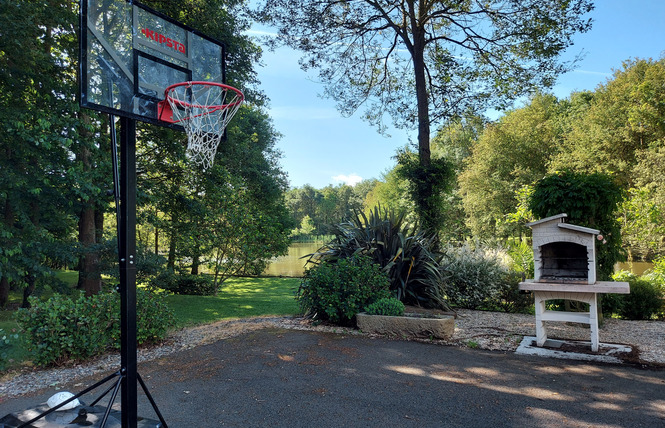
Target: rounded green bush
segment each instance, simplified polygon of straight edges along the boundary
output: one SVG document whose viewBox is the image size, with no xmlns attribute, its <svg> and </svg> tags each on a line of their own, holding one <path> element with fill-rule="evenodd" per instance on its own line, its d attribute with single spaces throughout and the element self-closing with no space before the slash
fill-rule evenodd
<svg viewBox="0 0 665 428">
<path fill-rule="evenodd" d="M 657 315 L 663 311 L 664 305 L 663 295 L 658 285 L 640 278 L 630 282 L 630 293 L 626 295 L 622 295 L 623 301 L 620 307 L 619 312 L 622 318 L 633 320 L 647 320 L 652 318 L 652 316 Z"/>
<path fill-rule="evenodd" d="M 620 271 L 611 276 L 614 281 L 628 282 L 630 286 L 630 294 L 613 294 L 603 295 L 602 302 L 602 309 L 604 314 L 609 315 L 616 314 L 625 319 L 636 320 L 646 320 L 651 319 L 655 316 L 661 316 L 665 308 L 665 300 L 659 279 L 649 274 L 647 274 L 639 277 L 631 272 L 625 271 Z"/>
<path fill-rule="evenodd" d="M 335 261 L 324 262 L 306 271 L 300 286 L 296 293 L 296 298 L 299 302 L 302 310 L 306 315 L 318 320 L 323 320 L 338 324 L 347 325 L 351 324 L 352 318 L 366 306 L 381 298 L 390 297 L 388 276 L 381 270 L 380 266 L 374 263 L 367 256 L 355 256 Z"/>
<path fill-rule="evenodd" d="M 22 331 L 22 339 L 26 341 L 27 348 L 33 352 L 33 360 L 36 366 L 47 366 L 60 364 L 71 361 L 83 361 L 120 346 L 120 295 L 116 291 L 88 297 L 81 295 L 75 298 L 56 294 L 44 302 L 32 297 L 30 309 L 20 309 L 17 313 L 16 318 Z M 174 325 L 174 315 L 161 296 L 142 289 L 137 289 L 137 344 L 153 343 L 164 339 L 169 328 Z"/>
<path fill-rule="evenodd" d="M 163 272 L 151 281 L 151 288 L 159 288 L 180 295 L 193 295 L 208 296 L 217 295 L 218 287 L 208 275 L 180 275 L 170 272 Z"/>
<path fill-rule="evenodd" d="M 391 297 L 392 298 L 384 298 L 380 299 L 373 303 L 369 305 L 365 308 L 365 312 L 370 315 L 400 316 L 404 314 L 405 307 L 403 303 L 399 300 Z"/>
</svg>

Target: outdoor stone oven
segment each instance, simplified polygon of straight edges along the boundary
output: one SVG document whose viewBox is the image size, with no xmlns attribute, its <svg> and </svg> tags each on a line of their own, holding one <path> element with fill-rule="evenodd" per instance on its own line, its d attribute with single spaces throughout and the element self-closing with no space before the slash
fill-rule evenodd
<svg viewBox="0 0 665 428">
<path fill-rule="evenodd" d="M 600 233 L 598 230 L 565 223 L 567 215 L 564 213 L 527 224 L 532 229 L 534 260 L 534 279 L 539 282 L 583 283 L 594 284 L 596 280 L 595 237 Z"/>
<path fill-rule="evenodd" d="M 591 332 L 591 348 L 595 353 L 599 349 L 597 293 L 629 293 L 629 284 L 625 282 L 596 281 L 596 260 L 595 243 L 600 231 L 593 229 L 566 223 L 567 214 L 563 213 L 527 224 L 532 229 L 534 260 L 534 279 L 527 280 L 519 284 L 519 289 L 534 292 L 536 323 L 536 341 L 538 346 L 543 346 L 547 339 L 547 332 L 543 321 L 579 322 L 589 324 Z M 577 301 L 589 304 L 589 312 L 550 311 L 546 309 L 546 301 L 557 299 Z"/>
</svg>

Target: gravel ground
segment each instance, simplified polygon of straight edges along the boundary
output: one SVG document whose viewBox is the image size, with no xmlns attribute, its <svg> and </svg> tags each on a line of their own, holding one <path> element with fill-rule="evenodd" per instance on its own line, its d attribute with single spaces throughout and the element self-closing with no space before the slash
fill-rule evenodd
<svg viewBox="0 0 665 428">
<path fill-rule="evenodd" d="M 434 344 L 460 346 L 514 353 L 524 336 L 535 336 L 535 317 L 532 315 L 460 310 L 455 321 L 455 332 L 451 340 L 426 340 Z M 150 360 L 200 345 L 210 343 L 268 327 L 336 332 L 348 334 L 364 334 L 354 329 L 312 324 L 309 320 L 289 317 L 263 317 L 225 321 L 186 329 L 174 333 L 166 343 L 160 346 L 139 350 L 138 362 Z M 92 362 L 68 367 L 43 370 L 29 369 L 7 374 L 0 379 L 0 402 L 44 387 L 55 387 L 73 380 L 118 368 L 120 364 L 120 356 L 116 354 L 102 357 Z M 631 345 L 637 352 L 632 361 L 647 366 L 665 367 L 665 321 L 633 321 L 606 319 L 600 333 L 600 342 Z M 589 341 L 589 327 L 571 323 L 546 323 L 549 338 Z"/>
</svg>

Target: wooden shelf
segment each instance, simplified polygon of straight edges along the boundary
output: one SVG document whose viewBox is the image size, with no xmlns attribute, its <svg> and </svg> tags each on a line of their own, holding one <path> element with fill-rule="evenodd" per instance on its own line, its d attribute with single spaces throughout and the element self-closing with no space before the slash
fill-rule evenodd
<svg viewBox="0 0 665 428">
<path fill-rule="evenodd" d="M 571 292 L 574 293 L 593 293 L 604 294 L 608 293 L 625 294 L 629 294 L 630 290 L 629 283 L 625 282 L 598 281 L 593 284 L 558 283 L 552 282 L 537 282 L 533 280 L 528 280 L 519 283 L 519 289 L 527 291 Z"/>
</svg>

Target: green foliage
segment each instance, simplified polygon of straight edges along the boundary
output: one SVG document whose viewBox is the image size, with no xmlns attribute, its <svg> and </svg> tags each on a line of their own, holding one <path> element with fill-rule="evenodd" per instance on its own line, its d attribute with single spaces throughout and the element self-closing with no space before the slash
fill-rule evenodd
<svg viewBox="0 0 665 428">
<path fill-rule="evenodd" d="M 601 172 L 616 177 L 621 186 L 625 188 L 637 187 L 635 181 L 636 175 L 649 174 L 645 169 L 646 165 L 637 166 L 643 152 L 662 147 L 665 136 L 665 129 L 662 124 L 665 113 L 665 92 L 656 89 L 665 84 L 665 59 L 629 59 L 616 69 L 612 78 L 595 90 L 583 113 L 569 121 L 569 129 L 567 137 L 558 156 L 553 161 L 553 168 L 559 169 L 568 168 L 585 172 Z"/>
<path fill-rule="evenodd" d="M 8 361 L 8 350 L 19 338 L 18 334 L 14 333 L 8 333 L 1 329 L 0 330 L 0 372 L 6 368 Z"/>
<path fill-rule="evenodd" d="M 665 135 L 660 142 L 652 144 L 652 146 L 636 153 L 637 161 L 630 176 L 633 181 L 633 187 L 628 189 L 628 194 L 621 208 L 623 214 L 622 223 L 622 234 L 625 243 L 629 245 L 630 256 L 634 259 L 648 260 L 660 255 L 665 255 L 665 192 L 665 175 L 661 173 L 665 168 Z M 665 113 L 661 116 L 665 117 Z"/>
<path fill-rule="evenodd" d="M 519 282 L 523 279 L 521 274 L 514 272 L 509 272 L 504 276 L 503 285 L 500 290 L 497 300 L 488 302 L 488 308 L 492 310 L 497 310 L 509 313 L 528 313 L 533 306 L 534 301 L 533 294 L 519 290 Z"/>
<path fill-rule="evenodd" d="M 390 296 L 388 278 L 378 265 L 374 263 L 371 258 L 359 254 L 348 258 L 344 258 L 334 261 L 330 260 L 319 264 L 306 271 L 296 295 L 303 311 L 307 315 L 317 320 L 323 320 L 338 324 L 347 325 L 351 323 L 354 316 L 366 306 L 379 299 Z"/>
<path fill-rule="evenodd" d="M 23 333 L 22 337 L 29 349 L 33 352 L 35 364 L 39 366 L 57 365 L 72 361 L 83 361 L 106 352 L 110 348 L 120 348 L 120 297 L 118 293 L 110 292 L 88 297 L 81 295 L 75 299 L 57 294 L 44 302 L 31 298 L 31 309 L 20 309 L 16 316 Z M 173 326 L 173 313 L 164 303 L 163 298 L 141 289 L 137 289 L 137 341 L 139 345 L 158 342 L 164 339 L 169 328 Z"/>
<path fill-rule="evenodd" d="M 493 307 L 499 303 L 503 297 L 509 297 L 508 292 L 515 281 L 511 281 L 508 265 L 509 261 L 505 252 L 478 244 L 473 245 L 466 243 L 460 247 L 449 246 L 444 249 L 444 256 L 441 263 L 445 284 L 445 293 L 451 305 L 461 308 L 474 309 L 485 307 Z"/>
<path fill-rule="evenodd" d="M 653 260 L 653 267 L 644 273 L 643 277 L 648 280 L 656 284 L 665 292 L 665 256 L 660 256 Z"/>
<path fill-rule="evenodd" d="M 616 313 L 625 319 L 636 320 L 646 320 L 653 319 L 654 316 L 662 316 L 665 309 L 665 295 L 662 286 L 655 280 L 647 275 L 639 277 L 627 271 L 620 271 L 614 275 L 612 279 L 616 281 L 624 281 L 630 283 L 630 294 L 614 295 L 608 298 L 603 297 L 603 312 L 609 314 Z"/>
<path fill-rule="evenodd" d="M 61 364 L 67 361 L 82 361 L 102 353 L 109 347 L 109 333 L 114 322 L 108 313 L 110 309 L 105 303 L 103 294 L 88 298 L 81 296 L 74 300 L 68 297 L 55 295 L 43 303 L 32 298 L 30 309 L 20 309 L 17 314 L 17 320 L 23 332 L 23 337 L 30 349 L 34 354 L 34 363 L 39 366 L 45 366 Z"/>
<path fill-rule="evenodd" d="M 320 235 L 327 234 L 329 225 L 343 221 L 353 210 L 362 210 L 367 193 L 371 191 L 376 183 L 372 180 L 366 180 L 353 187 L 345 184 L 336 186 L 329 185 L 321 189 L 316 189 L 310 185 L 288 190 L 285 195 L 286 203 L 294 225 L 301 225 L 292 230 L 291 235 L 296 236 L 315 234 Z"/>
<path fill-rule="evenodd" d="M 211 296 L 217 294 L 219 287 L 212 279 L 209 275 L 196 275 L 184 274 L 178 275 L 169 271 L 165 271 L 156 277 L 151 283 L 152 288 L 159 288 L 175 294 L 188 295 Z"/>
<path fill-rule="evenodd" d="M 509 241 L 508 254 L 511 260 L 511 270 L 522 275 L 523 279 L 534 277 L 534 268 L 533 249 L 526 239 L 521 239 L 518 241 Z"/>
<path fill-rule="evenodd" d="M 164 296 L 157 294 L 141 288 L 137 288 L 137 344 L 142 345 L 159 343 L 165 339 L 169 330 L 175 325 L 175 320 L 173 311 L 166 303 Z M 114 331 L 120 331 L 119 323 L 116 330 L 114 327 Z M 113 343 L 117 344 L 120 343 L 114 340 Z"/>
<path fill-rule="evenodd" d="M 402 316 L 404 314 L 405 306 L 400 300 L 399 300 L 392 297 L 388 298 L 382 298 L 371 304 L 366 307 L 365 310 L 366 313 L 372 315 L 398 316 Z"/>
<path fill-rule="evenodd" d="M 547 173 L 548 161 L 556 152 L 563 136 L 559 120 L 563 106 L 554 96 L 546 94 L 535 94 L 525 107 L 508 112 L 495 123 L 487 125 L 472 147 L 470 156 L 465 159 L 463 171 L 457 176 L 468 225 L 475 237 L 489 241 L 502 237 L 519 236 L 529 233 L 522 220 L 528 214 L 523 203 L 529 186 Z"/>
<path fill-rule="evenodd" d="M 662 210 L 665 203 L 665 177 L 662 173 L 665 163 L 665 128 L 662 123 L 665 116 L 665 92 L 654 88 L 661 88 L 665 83 L 665 59 L 635 59 L 625 60 L 621 67 L 617 67 L 612 78 L 589 95 L 587 105 L 575 116 L 566 119 L 568 130 L 560 151 L 551 161 L 551 169 L 558 170 L 568 168 L 582 172 L 601 172 L 612 176 L 628 193 L 620 212 L 622 219 L 622 236 L 632 258 L 647 260 L 657 255 L 665 254 L 665 216 Z"/>
<path fill-rule="evenodd" d="M 312 220 L 309 215 L 305 215 L 302 220 L 300 224 L 300 228 L 294 229 L 291 233 L 290 237 L 295 237 L 304 235 L 306 236 L 310 235 L 315 231 L 315 227 Z"/>
<path fill-rule="evenodd" d="M 330 227 L 335 238 L 310 256 L 309 263 L 326 263 L 348 258 L 357 254 L 369 256 L 387 274 L 390 281 L 390 290 L 397 298 L 405 303 L 446 309 L 445 299 L 440 298 L 441 277 L 438 267 L 437 255 L 433 251 L 436 241 L 436 236 L 406 223 L 405 212 L 397 212 L 376 206 L 368 215 L 358 211 L 350 220 Z"/>
<path fill-rule="evenodd" d="M 149 248 L 140 241 L 137 242 L 135 262 L 136 268 L 136 280 L 137 284 L 149 284 L 154 278 L 162 273 L 166 264 L 166 258 L 159 254 L 155 254 L 153 249 Z M 106 240 L 99 245 L 100 249 L 100 254 L 99 267 L 102 273 L 106 276 L 112 278 L 112 282 L 118 283 L 119 279 L 117 238 L 115 236 L 111 239 Z"/>
<path fill-rule="evenodd" d="M 420 223 L 426 229 L 437 234 L 442 228 L 445 221 L 443 209 L 445 205 L 444 193 L 451 189 L 453 174 L 452 165 L 444 158 L 433 158 L 428 165 L 423 165 L 419 160 L 416 154 L 405 150 L 400 152 L 397 156 L 398 167 L 397 174 L 409 183 L 409 191 L 411 199 L 414 203 L 415 211 Z"/>
<path fill-rule="evenodd" d="M 600 230 L 601 237 L 600 244 L 596 246 L 597 276 L 599 280 L 608 280 L 612 275 L 616 262 L 625 260 L 625 252 L 621 246 L 621 230 L 620 225 L 615 214 L 624 194 L 622 188 L 618 186 L 610 176 L 601 173 L 585 174 L 568 171 L 563 171 L 545 177 L 536 183 L 529 205 L 535 217 L 543 218 L 563 213 L 567 214 L 567 218 L 570 223 Z"/>
</svg>

